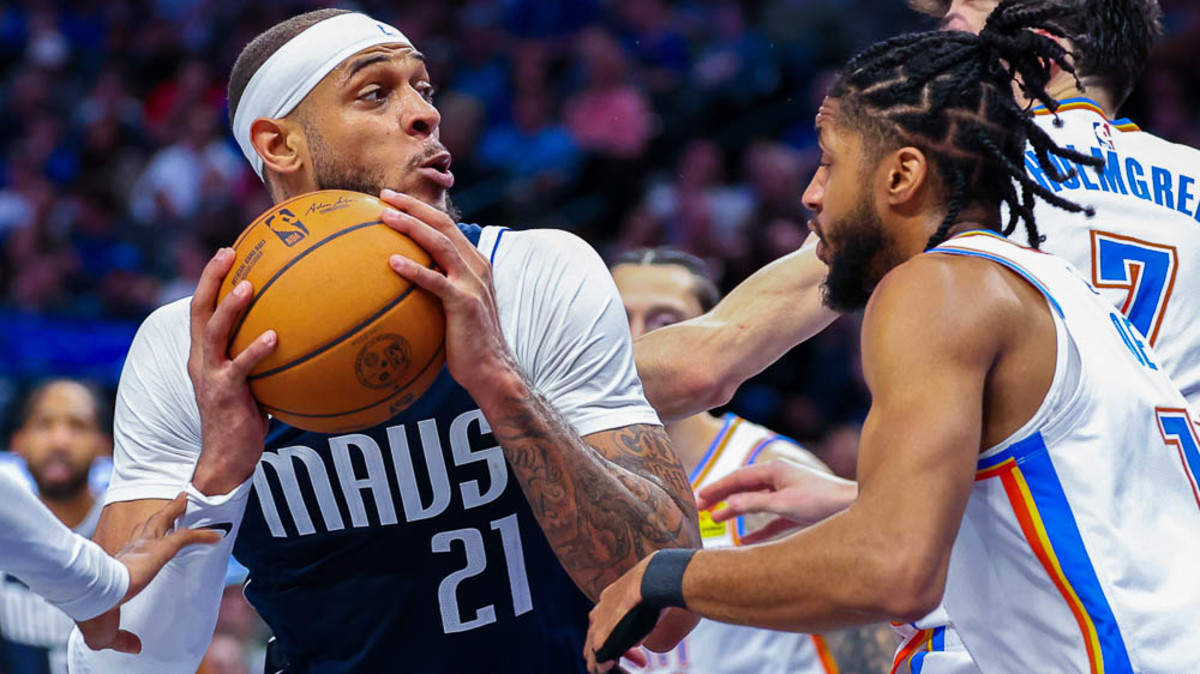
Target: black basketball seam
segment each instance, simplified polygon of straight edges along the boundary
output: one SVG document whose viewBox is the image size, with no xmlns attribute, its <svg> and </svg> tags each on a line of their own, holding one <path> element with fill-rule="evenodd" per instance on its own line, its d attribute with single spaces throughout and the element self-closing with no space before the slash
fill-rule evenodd
<svg viewBox="0 0 1200 674">
<path fill-rule="evenodd" d="M 271 376 L 301 364 L 321 354 L 353 337 L 367 325 L 375 321 L 396 306 L 418 288 L 415 284 L 411 285 L 400 295 L 358 324 L 347 330 L 333 340 L 317 349 L 267 371 L 248 376 L 246 380 L 251 381 Z"/>
<path fill-rule="evenodd" d="M 331 418 L 355 414 L 372 408 L 384 403 L 410 386 L 425 373 L 444 351 L 444 341 L 419 372 L 415 375 L 400 388 L 388 394 L 382 399 L 359 408 L 336 413 L 318 414 L 309 414 L 296 412 L 260 403 L 261 407 L 270 412 L 277 412 L 303 418 Z"/>
<path fill-rule="evenodd" d="M 377 224 L 382 224 L 382 220 L 376 220 L 347 227 L 326 237 L 290 260 L 273 274 L 271 278 L 259 289 L 255 293 L 249 305 L 245 308 L 231 331 L 230 343 L 239 334 L 240 330 L 251 310 L 271 286 L 287 271 L 304 258 L 330 241 L 357 230 Z"/>
</svg>

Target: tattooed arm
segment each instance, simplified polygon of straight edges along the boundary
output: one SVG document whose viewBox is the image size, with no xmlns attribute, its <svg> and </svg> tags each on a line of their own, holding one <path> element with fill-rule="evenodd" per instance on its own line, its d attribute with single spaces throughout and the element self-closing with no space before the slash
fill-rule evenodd
<svg viewBox="0 0 1200 674">
<path fill-rule="evenodd" d="M 899 642 L 897 635 L 885 622 L 822 634 L 839 671 L 849 674 L 866 674 L 887 672 L 891 666 L 895 652 Z"/>
<path fill-rule="evenodd" d="M 567 572 L 590 598 L 656 548 L 700 545 L 695 506 L 688 480 L 638 382 L 624 310 L 609 272 L 594 251 L 575 235 L 549 230 L 508 233 L 479 244 L 490 252 L 486 257 L 445 213 L 408 196 L 385 190 L 380 197 L 392 207 L 381 215 L 386 224 L 411 237 L 434 257 L 436 268 L 429 268 L 397 255 L 389 260 L 394 271 L 441 299 L 446 315 L 446 362 L 452 376 L 469 392 L 489 423 L 539 523 Z M 505 316 L 496 298 L 497 286 L 506 289 Z M 492 260 L 500 282 L 493 284 Z"/>
<path fill-rule="evenodd" d="M 578 585 L 591 599 L 648 553 L 664 547 L 700 547 L 694 500 L 690 485 L 662 427 L 646 423 L 579 437 L 558 413 L 523 380 L 514 384 L 512 391 L 482 409 L 513 470 L 536 517 L 561 563 Z"/>
</svg>

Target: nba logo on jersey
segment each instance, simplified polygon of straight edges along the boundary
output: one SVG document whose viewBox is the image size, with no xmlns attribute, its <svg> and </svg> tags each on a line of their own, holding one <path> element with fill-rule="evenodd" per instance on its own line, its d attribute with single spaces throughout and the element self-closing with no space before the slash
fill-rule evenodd
<svg viewBox="0 0 1200 674">
<path fill-rule="evenodd" d="M 291 247 L 306 238 L 308 231 L 302 222 L 296 218 L 292 212 L 286 209 L 280 209 L 277 215 L 272 215 L 268 217 L 265 223 L 268 228 L 277 235 L 286 246 Z"/>
<path fill-rule="evenodd" d="M 1099 142 L 1110 150 L 1115 150 L 1116 148 L 1113 138 L 1113 132 L 1111 126 L 1105 121 L 1098 121 L 1093 123 L 1093 127 L 1094 133 Z"/>
</svg>

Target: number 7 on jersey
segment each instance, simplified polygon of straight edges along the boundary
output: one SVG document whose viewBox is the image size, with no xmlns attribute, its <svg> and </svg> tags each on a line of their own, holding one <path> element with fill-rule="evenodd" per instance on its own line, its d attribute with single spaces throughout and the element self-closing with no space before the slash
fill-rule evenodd
<svg viewBox="0 0 1200 674">
<path fill-rule="evenodd" d="M 1141 333 L 1146 336 L 1151 346 L 1155 344 L 1175 282 L 1178 256 L 1175 247 L 1152 243 L 1121 235 L 1096 230 L 1092 230 L 1092 283 L 1097 288 L 1120 289 L 1128 293 L 1120 309 Z"/>
</svg>

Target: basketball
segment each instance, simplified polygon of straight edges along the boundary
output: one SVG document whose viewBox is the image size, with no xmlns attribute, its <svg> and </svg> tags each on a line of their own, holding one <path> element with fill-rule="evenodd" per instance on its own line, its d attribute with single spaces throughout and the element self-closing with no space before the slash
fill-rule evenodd
<svg viewBox="0 0 1200 674">
<path fill-rule="evenodd" d="M 268 413 L 291 426 L 322 433 L 349 432 L 380 424 L 411 405 L 432 384 L 444 362 L 445 317 L 439 299 L 396 274 L 387 263 L 391 254 L 401 254 L 428 267 L 433 264 L 429 254 L 406 236 L 381 223 L 380 214 L 386 205 L 374 196 L 342 190 L 312 192 L 277 204 L 244 229 L 234 245 L 237 259 L 220 287 L 222 300 L 241 280 L 251 281 L 255 296 L 234 325 L 228 352 L 236 356 L 268 328 L 277 331 L 277 348 L 257 365 L 248 380 L 252 393 Z"/>
</svg>

